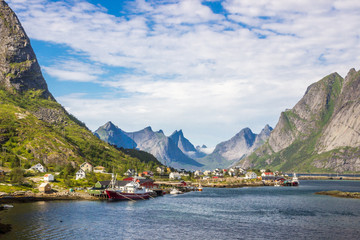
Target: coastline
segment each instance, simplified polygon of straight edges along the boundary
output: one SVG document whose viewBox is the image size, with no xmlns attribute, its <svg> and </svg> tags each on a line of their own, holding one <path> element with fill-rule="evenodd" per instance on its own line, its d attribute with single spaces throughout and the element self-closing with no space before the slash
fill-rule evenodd
<svg viewBox="0 0 360 240">
<path fill-rule="evenodd" d="M 335 197 L 346 198 L 360 199 L 360 192 L 346 192 L 335 190 L 331 190 L 333 191 L 326 191 L 316 192 L 315 194 L 319 195 L 323 195 Z"/>
<path fill-rule="evenodd" d="M 91 196 L 90 194 L 84 193 L 71 193 L 61 194 L 53 193 L 49 194 L 37 193 L 26 193 L 20 195 L 16 194 L 12 194 L 4 195 L 0 197 L 0 204 L 19 203 L 23 203 L 41 201 L 48 201 L 67 200 L 100 200 L 99 198 Z"/>
</svg>

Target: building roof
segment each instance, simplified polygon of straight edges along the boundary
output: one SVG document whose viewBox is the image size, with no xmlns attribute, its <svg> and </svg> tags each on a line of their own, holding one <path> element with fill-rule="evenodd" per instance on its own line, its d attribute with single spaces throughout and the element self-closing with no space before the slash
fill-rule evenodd
<svg viewBox="0 0 360 240">
<path fill-rule="evenodd" d="M 44 177 L 54 176 L 52 174 L 45 174 Z"/>
<path fill-rule="evenodd" d="M 51 184 L 47 183 L 43 183 L 38 187 L 46 187 L 46 186 Z"/>
</svg>

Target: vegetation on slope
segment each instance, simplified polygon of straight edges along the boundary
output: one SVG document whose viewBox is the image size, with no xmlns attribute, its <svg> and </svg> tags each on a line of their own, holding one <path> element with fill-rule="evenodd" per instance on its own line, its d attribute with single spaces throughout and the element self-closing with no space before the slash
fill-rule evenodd
<svg viewBox="0 0 360 240">
<path fill-rule="evenodd" d="M 129 156 L 95 137 L 85 126 L 85 125 L 64 110 L 61 105 L 52 100 L 41 98 L 42 93 L 41 90 L 29 90 L 21 94 L 17 93 L 13 94 L 3 89 L 0 89 L 0 165 L 6 166 L 11 168 L 18 167 L 28 168 L 32 165 L 38 163 L 44 164 L 49 168 L 55 170 L 62 170 L 68 163 L 75 167 L 85 161 L 89 162 L 95 166 L 100 165 L 104 166 L 109 170 L 119 172 L 125 172 L 127 167 L 136 168 L 140 170 L 147 168 L 146 162 L 141 162 L 138 158 Z M 160 165 L 157 161 L 153 165 Z"/>
</svg>

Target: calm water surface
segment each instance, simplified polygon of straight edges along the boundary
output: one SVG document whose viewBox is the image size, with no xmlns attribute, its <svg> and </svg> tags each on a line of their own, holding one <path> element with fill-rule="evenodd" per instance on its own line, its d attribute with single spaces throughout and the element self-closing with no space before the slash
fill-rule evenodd
<svg viewBox="0 0 360 240">
<path fill-rule="evenodd" d="M 2 239 L 278 239 L 359 239 L 360 233 L 360 199 L 345 199 L 313 194 L 318 191 L 329 190 L 360 191 L 360 181 L 301 181 L 301 185 L 297 187 L 269 187 L 226 189 L 219 189 L 205 188 L 203 192 L 193 192 L 175 196 L 169 195 L 145 201 L 129 202 L 85 201 L 71 201 L 43 202 L 20 204 L 15 204 L 13 208 L 7 211 L 0 212 L 0 217 L 3 223 L 11 223 L 14 231 L 0 237 Z"/>
</svg>

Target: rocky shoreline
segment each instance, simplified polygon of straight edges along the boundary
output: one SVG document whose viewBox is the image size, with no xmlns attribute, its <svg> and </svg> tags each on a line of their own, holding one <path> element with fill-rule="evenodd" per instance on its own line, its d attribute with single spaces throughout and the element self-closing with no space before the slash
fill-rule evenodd
<svg viewBox="0 0 360 240">
<path fill-rule="evenodd" d="M 360 199 L 360 192 L 345 192 L 334 190 L 330 191 L 324 191 L 318 192 L 315 194 L 321 195 L 325 195 L 334 197 L 349 198 L 353 198 Z"/>
<path fill-rule="evenodd" d="M 99 200 L 99 198 L 94 197 L 86 193 L 76 193 L 78 192 L 72 193 L 50 193 L 52 194 L 36 193 L 28 192 L 19 194 L 15 192 L 15 193 L 0 196 L 0 203 L 2 204 L 17 203 L 22 203 L 40 201 L 46 201 L 67 200 Z"/>
</svg>

